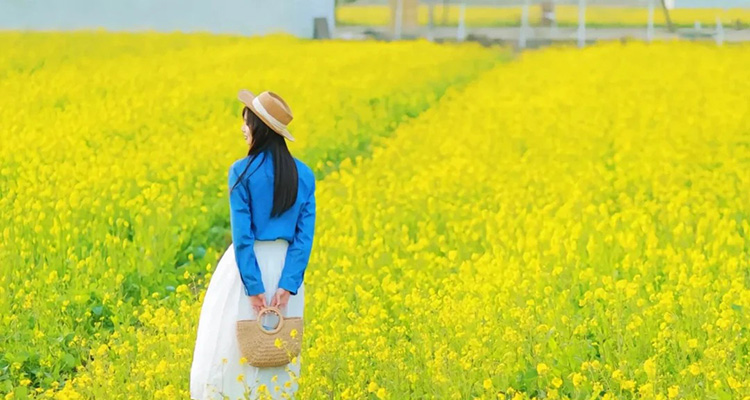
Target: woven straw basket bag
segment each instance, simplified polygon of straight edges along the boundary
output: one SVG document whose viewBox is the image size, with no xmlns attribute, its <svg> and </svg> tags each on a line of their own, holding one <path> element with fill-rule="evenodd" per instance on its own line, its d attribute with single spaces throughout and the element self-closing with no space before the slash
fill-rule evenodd
<svg viewBox="0 0 750 400">
<path fill-rule="evenodd" d="M 269 306 L 262 309 L 254 320 L 238 320 L 236 332 L 241 354 L 246 358 L 249 364 L 258 367 L 269 367 L 282 366 L 290 363 L 293 358 L 300 354 L 303 330 L 303 322 L 302 317 L 284 317 L 278 308 Z M 261 317 L 267 312 L 275 312 L 279 317 L 279 323 L 273 330 L 267 330 L 262 326 Z M 278 338 L 281 342 L 281 348 L 275 346 Z M 296 330 L 294 337 L 290 334 Z"/>
</svg>

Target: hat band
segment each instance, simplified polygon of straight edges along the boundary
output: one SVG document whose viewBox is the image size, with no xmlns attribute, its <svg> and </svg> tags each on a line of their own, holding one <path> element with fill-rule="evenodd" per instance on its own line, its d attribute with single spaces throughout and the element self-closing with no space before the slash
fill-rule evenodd
<svg viewBox="0 0 750 400">
<path fill-rule="evenodd" d="M 263 117 L 270 123 L 271 127 L 278 131 L 282 131 L 286 129 L 286 125 L 282 123 L 268 113 L 261 103 L 258 97 L 255 97 L 252 102 L 253 105 L 258 113 Z"/>
</svg>

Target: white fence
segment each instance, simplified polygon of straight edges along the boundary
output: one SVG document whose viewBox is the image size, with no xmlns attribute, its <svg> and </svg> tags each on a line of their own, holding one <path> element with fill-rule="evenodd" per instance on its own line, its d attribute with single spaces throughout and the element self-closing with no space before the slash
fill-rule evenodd
<svg viewBox="0 0 750 400">
<path fill-rule="evenodd" d="M 464 40 L 469 36 L 516 42 L 518 48 L 525 48 L 530 42 L 575 41 L 581 48 L 589 41 L 623 38 L 630 38 L 648 41 L 680 37 L 695 40 L 714 40 L 721 45 L 727 40 L 726 23 L 717 12 L 712 21 L 697 22 L 686 27 L 684 19 L 669 30 L 655 23 L 657 17 L 663 18 L 664 12 L 661 0 L 423 0 L 418 3 L 422 10 L 427 7 L 428 22 L 416 27 L 412 26 L 411 32 L 405 34 L 401 17 L 405 13 L 402 9 L 409 0 L 361 0 L 346 6 L 353 10 L 360 6 L 390 7 L 395 7 L 393 25 L 380 31 L 384 36 L 396 39 L 412 36 L 422 36 L 431 40 L 438 39 Z M 472 9 L 486 11 L 503 9 L 517 11 L 517 20 L 489 26 L 477 26 L 475 18 L 473 27 L 467 27 L 466 12 Z M 593 27 L 589 26 L 588 10 L 596 11 L 598 17 L 607 12 L 614 14 L 620 12 L 638 10 L 643 19 L 633 23 L 631 15 L 629 23 L 621 26 L 599 22 Z M 714 9 L 701 12 L 704 17 L 721 8 L 721 4 L 732 7 L 750 5 L 750 0 L 727 0 L 723 1 L 704 1 L 701 5 Z M 748 20 L 739 28 L 729 31 L 729 41 L 750 41 L 750 29 L 746 29 Z M 563 26 L 558 26 L 555 10 L 566 6 L 568 17 Z M 691 5 L 699 4 L 699 0 L 666 0 L 667 9 L 679 8 L 681 2 L 692 1 Z M 572 8 L 577 15 L 572 25 L 570 17 Z M 446 23 L 446 16 L 452 12 L 451 23 Z M 437 15 L 435 8 L 442 10 L 442 15 Z M 340 25 L 339 30 L 351 29 Z M 544 23 L 540 24 L 540 14 Z M 413 9 L 409 14 L 414 15 Z M 456 7 L 458 16 L 456 21 Z"/>
</svg>

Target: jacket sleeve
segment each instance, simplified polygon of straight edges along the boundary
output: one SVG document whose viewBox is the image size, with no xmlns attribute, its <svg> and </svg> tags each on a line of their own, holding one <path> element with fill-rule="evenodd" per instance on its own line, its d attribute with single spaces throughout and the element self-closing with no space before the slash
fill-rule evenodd
<svg viewBox="0 0 750 400">
<path fill-rule="evenodd" d="M 299 288 L 302 284 L 312 249 L 316 217 L 315 182 L 313 178 L 312 188 L 306 200 L 303 204 L 296 224 L 295 235 L 287 250 L 284 267 L 279 282 L 279 287 L 287 290 L 292 295 L 296 295 Z"/>
<path fill-rule="evenodd" d="M 252 228 L 251 210 L 249 202 L 249 196 L 248 189 L 244 182 L 240 182 L 232 191 L 229 196 L 231 229 L 236 261 L 244 287 L 246 295 L 250 296 L 266 292 L 261 278 L 261 274 L 254 250 L 255 237 Z M 229 167 L 228 180 L 230 190 L 238 178 L 238 176 L 233 167 Z"/>
</svg>

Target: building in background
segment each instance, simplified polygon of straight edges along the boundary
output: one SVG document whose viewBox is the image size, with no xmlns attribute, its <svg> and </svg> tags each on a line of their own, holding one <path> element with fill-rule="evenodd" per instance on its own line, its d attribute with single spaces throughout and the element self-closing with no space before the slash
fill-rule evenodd
<svg viewBox="0 0 750 400">
<path fill-rule="evenodd" d="M 225 33 L 251 35 L 284 32 L 300 37 L 309 38 L 313 37 L 315 18 L 325 18 L 330 32 L 334 30 L 334 0 L 105 0 L 72 0 L 60 1 L 24 0 L 0 0 L 0 29 L 43 30 L 62 30 L 103 28 L 109 30 L 141 30 Z"/>
</svg>

